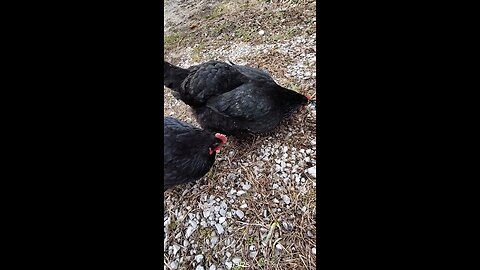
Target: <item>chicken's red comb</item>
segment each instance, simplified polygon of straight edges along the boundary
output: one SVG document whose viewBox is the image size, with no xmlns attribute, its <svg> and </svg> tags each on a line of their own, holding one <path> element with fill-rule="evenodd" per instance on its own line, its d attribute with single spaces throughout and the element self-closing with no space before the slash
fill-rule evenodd
<svg viewBox="0 0 480 270">
<path fill-rule="evenodd" d="M 221 140 L 224 145 L 227 141 L 227 137 L 225 135 L 218 133 L 217 134 L 216 132 L 215 137 Z"/>
<path fill-rule="evenodd" d="M 311 96 L 307 95 L 304 96 L 310 101 L 311 100 Z"/>
</svg>

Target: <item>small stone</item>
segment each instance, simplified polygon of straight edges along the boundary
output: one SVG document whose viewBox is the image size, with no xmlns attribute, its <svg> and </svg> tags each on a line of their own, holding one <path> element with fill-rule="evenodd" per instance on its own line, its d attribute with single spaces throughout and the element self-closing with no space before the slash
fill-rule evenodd
<svg viewBox="0 0 480 270">
<path fill-rule="evenodd" d="M 273 184 L 272 188 L 274 189 L 278 189 L 279 187 L 279 185 L 277 184 Z"/>
<path fill-rule="evenodd" d="M 225 216 L 226 214 L 226 213 L 225 209 L 220 209 L 219 213 L 221 216 Z"/>
<path fill-rule="evenodd" d="M 283 246 L 279 243 L 277 243 L 275 247 L 276 247 L 277 250 L 282 250 L 283 248 Z"/>
<path fill-rule="evenodd" d="M 173 247 L 173 255 L 174 255 L 180 250 L 180 246 L 176 244 L 174 244 Z"/>
<path fill-rule="evenodd" d="M 232 262 L 237 265 L 241 262 L 241 259 L 238 257 L 236 257 L 232 259 Z"/>
<path fill-rule="evenodd" d="M 241 219 L 245 216 L 244 215 L 243 211 L 239 210 L 236 210 L 235 214 Z"/>
<path fill-rule="evenodd" d="M 199 265 L 196 265 L 198 266 L 194 269 L 197 270 L 204 270 L 204 267 Z"/>
<path fill-rule="evenodd" d="M 194 231 L 195 229 L 191 226 L 189 226 L 186 231 L 185 233 L 185 237 L 188 238 L 189 238 Z"/>
<path fill-rule="evenodd" d="M 316 248 L 314 248 L 316 247 L 312 248 L 312 252 L 315 256 L 316 254 Z"/>
<path fill-rule="evenodd" d="M 265 34 L 265 31 L 261 30 L 257 33 L 262 36 Z"/>
<path fill-rule="evenodd" d="M 247 184 L 243 185 L 242 189 L 247 190 L 248 190 L 252 187 L 251 186 L 250 184 Z"/>
<path fill-rule="evenodd" d="M 195 220 L 190 220 L 189 223 L 193 228 L 194 229 L 196 229 L 198 225 L 197 222 L 193 221 Z"/>
<path fill-rule="evenodd" d="M 212 247 L 218 243 L 219 239 L 217 236 L 213 236 L 215 237 L 212 237 L 210 241 L 211 243 L 211 245 Z"/>
<path fill-rule="evenodd" d="M 197 255 L 196 254 L 195 259 L 197 262 L 198 263 L 200 263 L 203 259 L 204 258 L 203 255 Z"/>
<path fill-rule="evenodd" d="M 207 218 L 209 217 L 211 212 L 210 213 L 210 209 L 206 209 L 204 210 L 203 211 L 203 215 L 206 219 Z"/>
<path fill-rule="evenodd" d="M 221 224 L 225 222 L 226 218 L 224 217 L 220 217 L 219 220 L 220 225 Z"/>
<path fill-rule="evenodd" d="M 249 253 L 249 257 L 253 259 L 254 258 L 257 256 L 258 252 L 257 251 L 253 251 Z"/>
<path fill-rule="evenodd" d="M 279 200 L 275 198 L 272 200 L 273 202 L 278 204 L 279 202 Z"/>
<path fill-rule="evenodd" d="M 246 192 L 242 190 L 243 191 L 239 191 L 238 190 L 237 195 L 240 196 L 246 193 Z"/>
<path fill-rule="evenodd" d="M 316 178 L 316 166 L 314 166 L 312 167 L 308 169 L 307 168 L 307 173 L 309 174 L 314 178 Z"/>
<path fill-rule="evenodd" d="M 282 221 L 282 224 L 285 230 L 287 231 L 291 231 L 293 228 L 293 226 L 289 223 L 285 221 Z"/>
<path fill-rule="evenodd" d="M 249 248 L 250 251 L 255 251 L 256 250 L 256 246 L 255 245 L 251 245 Z"/>
<path fill-rule="evenodd" d="M 212 264 L 209 268 L 209 270 L 216 270 L 216 265 Z"/>
<path fill-rule="evenodd" d="M 178 262 L 176 261 L 172 261 L 170 264 L 170 268 L 175 269 L 179 268 L 178 267 Z"/>
<path fill-rule="evenodd" d="M 215 226 L 217 230 L 218 234 L 223 234 L 224 230 L 224 228 L 219 224 L 215 224 Z"/>
<path fill-rule="evenodd" d="M 247 204 L 243 204 L 239 207 L 243 209 L 248 207 L 248 205 Z"/>
<path fill-rule="evenodd" d="M 228 261 L 227 262 L 226 260 L 225 265 L 227 268 L 227 269 L 231 269 L 232 267 L 232 262 Z"/>
<path fill-rule="evenodd" d="M 282 195 L 282 199 L 284 202 L 284 203 L 288 205 L 289 203 L 290 205 L 290 201 L 291 202 L 289 197 L 286 195 Z"/>
</svg>

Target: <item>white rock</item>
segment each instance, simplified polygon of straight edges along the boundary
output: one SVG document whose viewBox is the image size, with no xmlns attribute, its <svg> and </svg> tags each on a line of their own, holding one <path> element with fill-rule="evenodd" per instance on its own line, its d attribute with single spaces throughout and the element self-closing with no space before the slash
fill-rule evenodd
<svg viewBox="0 0 480 270">
<path fill-rule="evenodd" d="M 180 250 L 180 246 L 176 244 L 174 244 L 173 247 L 173 255 L 174 255 Z"/>
<path fill-rule="evenodd" d="M 239 207 L 243 209 L 248 207 L 248 205 L 247 204 L 243 204 Z"/>
<path fill-rule="evenodd" d="M 199 254 L 201 255 L 197 255 L 196 254 L 195 259 L 197 262 L 198 263 L 200 263 L 203 259 L 204 258 L 203 255 Z"/>
<path fill-rule="evenodd" d="M 198 225 L 197 222 L 193 221 L 195 220 L 190 220 L 189 223 L 193 228 L 194 229 L 196 229 Z"/>
<path fill-rule="evenodd" d="M 278 204 L 279 202 L 279 200 L 275 198 L 272 200 L 273 202 Z"/>
<path fill-rule="evenodd" d="M 245 190 L 249 190 L 251 187 L 251 185 L 249 184 L 245 184 L 245 186 L 244 184 L 242 188 Z"/>
<path fill-rule="evenodd" d="M 209 270 L 216 270 L 216 265 L 212 264 L 209 268 Z"/>
<path fill-rule="evenodd" d="M 211 243 L 211 245 L 212 247 L 218 243 L 219 239 L 217 236 L 213 236 L 215 237 L 212 237 L 210 241 Z M 223 230 L 223 227 L 222 228 Z"/>
<path fill-rule="evenodd" d="M 236 257 L 232 259 L 232 262 L 237 265 L 241 262 L 241 259 L 238 257 Z"/>
<path fill-rule="evenodd" d="M 178 262 L 177 261 L 173 261 L 170 263 L 170 267 L 173 269 L 177 269 L 178 267 Z"/>
<path fill-rule="evenodd" d="M 242 190 L 243 191 L 239 191 L 238 190 L 237 195 L 240 196 L 246 193 L 246 192 Z"/>
<path fill-rule="evenodd" d="M 314 166 L 312 167 L 308 169 L 307 168 L 307 173 L 309 174 L 314 178 L 316 178 L 316 166 Z"/>
<path fill-rule="evenodd" d="M 224 228 L 219 224 L 215 224 L 215 226 L 217 230 L 218 234 L 223 234 L 224 230 Z"/>
<path fill-rule="evenodd" d="M 185 233 L 185 238 L 189 238 L 191 235 L 195 230 L 192 226 L 188 226 L 188 227 Z"/>
<path fill-rule="evenodd" d="M 231 269 L 232 267 L 232 262 L 228 261 L 227 262 L 226 260 L 225 265 L 227 268 L 227 269 Z"/>
<path fill-rule="evenodd" d="M 291 202 L 289 197 L 286 195 L 282 195 L 282 199 L 284 202 L 284 203 L 288 205 L 289 203 L 290 205 L 290 201 Z"/>
<path fill-rule="evenodd" d="M 241 219 L 245 216 L 244 215 L 243 211 L 239 210 L 236 210 L 235 214 Z"/>
<path fill-rule="evenodd" d="M 316 254 L 316 248 L 314 248 L 316 247 L 312 248 L 312 252 L 315 256 Z"/>
<path fill-rule="evenodd" d="M 227 217 L 220 217 L 219 220 L 220 225 L 221 224 L 225 222 L 226 218 Z"/>
<path fill-rule="evenodd" d="M 257 33 L 262 36 L 265 34 L 265 31 L 261 30 Z"/>
<path fill-rule="evenodd" d="M 210 209 L 206 209 L 204 210 L 203 211 L 203 215 L 206 219 L 207 218 L 209 217 L 211 212 L 210 213 Z"/>
</svg>

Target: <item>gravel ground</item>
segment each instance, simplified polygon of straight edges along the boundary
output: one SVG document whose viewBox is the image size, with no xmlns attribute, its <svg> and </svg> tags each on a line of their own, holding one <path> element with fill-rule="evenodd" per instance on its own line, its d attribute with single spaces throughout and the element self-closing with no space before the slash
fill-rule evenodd
<svg viewBox="0 0 480 270">
<path fill-rule="evenodd" d="M 164 206 L 164 269 L 315 269 L 316 245 L 315 239 L 316 231 L 316 109 L 311 105 L 302 109 L 270 134 L 248 137 L 241 140 L 232 137 L 217 155 L 216 163 L 208 174 L 197 182 L 179 186 L 164 193 L 165 197 Z M 267 69 L 279 84 L 315 97 L 316 77 L 316 33 L 305 30 L 315 28 L 315 20 L 308 19 L 291 25 L 304 30 L 294 36 L 287 35 L 289 27 L 277 29 L 275 33 L 264 29 L 273 29 L 274 21 L 261 20 L 250 41 L 220 38 L 241 29 L 214 35 L 210 32 L 205 32 L 209 38 L 193 40 L 165 50 L 165 59 L 177 65 L 185 67 L 210 60 L 230 60 L 238 64 L 246 64 Z M 255 12 L 259 14 L 276 13 L 281 10 L 303 13 L 307 10 L 315 10 L 315 2 L 308 1 L 293 5 L 288 2 L 268 3 L 261 1 L 250 1 L 249 12 L 243 13 L 236 12 L 235 7 L 216 9 L 224 11 L 215 20 L 192 16 L 186 24 L 194 23 L 203 27 L 192 30 L 187 35 L 203 34 L 202 29 L 213 29 L 222 20 L 240 21 L 245 25 Z M 164 114 L 178 118 L 198 126 L 188 106 L 174 98 L 169 89 L 164 88 Z M 169 16 L 172 8 L 167 1 L 164 13 Z M 179 30 L 171 25 L 165 35 Z M 275 34 L 278 38 L 271 40 L 267 36 Z M 288 16 L 284 22 L 288 25 Z"/>
</svg>

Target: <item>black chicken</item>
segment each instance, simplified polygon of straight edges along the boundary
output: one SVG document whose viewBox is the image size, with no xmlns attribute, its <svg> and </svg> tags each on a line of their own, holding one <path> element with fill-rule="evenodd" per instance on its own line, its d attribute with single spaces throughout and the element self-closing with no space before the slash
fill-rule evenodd
<svg viewBox="0 0 480 270">
<path fill-rule="evenodd" d="M 218 133 L 214 134 L 195 127 L 172 117 L 165 117 L 164 126 L 164 190 L 176 185 L 194 181 L 197 180 L 206 174 L 214 164 L 216 153 L 227 141 L 226 135 Z"/>
<path fill-rule="evenodd" d="M 164 61 L 164 85 L 173 90 L 173 95 L 187 104 L 191 106 L 199 124 L 205 129 L 229 135 L 241 133 L 263 133 L 271 131 L 284 119 L 288 117 L 301 106 L 307 104 L 310 98 L 301 94 L 278 85 L 266 71 L 251 67 L 216 61 L 211 61 L 184 69 Z"/>
</svg>

